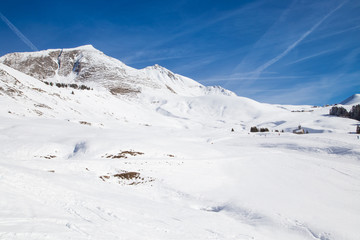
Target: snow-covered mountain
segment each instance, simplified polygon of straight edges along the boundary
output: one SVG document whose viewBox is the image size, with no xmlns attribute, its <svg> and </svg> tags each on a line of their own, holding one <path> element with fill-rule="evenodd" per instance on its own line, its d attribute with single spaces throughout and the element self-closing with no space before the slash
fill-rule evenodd
<svg viewBox="0 0 360 240">
<path fill-rule="evenodd" d="M 351 96 L 340 103 L 340 104 L 345 105 L 355 105 L 360 104 L 360 94 L 355 94 Z"/>
<path fill-rule="evenodd" d="M 0 93 L 11 98 L 5 98 L 8 103 L 5 111 L 14 115 L 50 117 L 60 119 L 71 119 L 75 121 L 88 118 L 105 119 L 136 119 L 140 122 L 149 119 L 160 118 L 158 122 L 162 124 L 175 121 L 187 121 L 191 125 L 206 122 L 210 125 L 228 121 L 240 124 L 253 119 L 253 116 L 258 116 L 273 112 L 282 112 L 283 110 L 273 106 L 258 103 L 250 99 L 238 97 L 231 91 L 218 87 L 206 87 L 189 78 L 178 75 L 158 65 L 153 66 L 138 70 L 127 66 L 118 60 L 105 55 L 91 46 L 87 45 L 73 49 L 51 50 L 27 53 L 11 53 L 0 58 L 0 73 L 2 77 Z M 83 85 L 93 90 L 71 89 L 70 84 Z M 127 111 L 117 111 L 121 108 Z M 244 123 L 241 128 L 245 128 Z"/>
<path fill-rule="evenodd" d="M 70 49 L 57 49 L 26 53 L 14 53 L 8 54 L 0 58 L 1 63 L 35 78 L 44 81 L 48 81 L 69 83 L 80 82 L 86 84 L 103 86 L 109 90 L 112 94 L 127 94 L 143 92 L 150 90 L 158 89 L 175 94 L 186 96 L 197 96 L 207 94 L 222 94 L 232 96 L 236 94 L 219 87 L 206 87 L 189 78 L 174 73 L 158 65 L 151 66 L 143 69 L 138 70 L 130 67 L 118 60 L 110 57 L 90 45 L 87 45 Z"/>
<path fill-rule="evenodd" d="M 138 70 L 104 54 L 88 45 L 72 49 L 61 49 L 27 53 L 13 53 L 0 57 L 0 239 L 115 239 L 286 239 L 356 240 L 360 234 L 358 224 L 360 220 L 360 155 L 359 140 L 354 132 L 358 121 L 352 119 L 329 116 L 330 107 L 322 107 L 264 104 L 242 97 L 220 87 L 207 87 L 157 65 Z M 269 132 L 249 133 L 252 126 L 268 128 Z M 292 134 L 299 126 L 310 134 Z"/>
<path fill-rule="evenodd" d="M 125 119 L 137 122 L 145 122 L 155 119 L 159 119 L 154 124 L 176 126 L 203 126 L 235 128 L 246 132 L 253 125 L 281 130 L 290 130 L 296 128 L 298 124 L 307 124 L 309 129 L 315 132 L 351 131 L 351 127 L 339 128 L 338 119 L 334 119 L 326 126 L 317 123 L 319 114 L 329 113 L 327 108 L 314 109 L 309 106 L 281 106 L 259 103 L 253 100 L 237 96 L 231 91 L 218 87 L 208 87 L 186 77 L 174 73 L 158 65 L 153 66 L 138 70 L 130 67 L 118 60 L 107 56 L 90 45 L 69 49 L 59 49 L 25 53 L 10 53 L 0 58 L 0 93 L 5 104 L 3 108 L 3 113 L 18 116 L 26 116 L 65 119 L 73 121 L 89 121 L 94 118 L 98 124 L 110 119 L 114 120 Z M 304 115 L 300 117 L 288 112 L 306 111 L 310 116 Z"/>
</svg>

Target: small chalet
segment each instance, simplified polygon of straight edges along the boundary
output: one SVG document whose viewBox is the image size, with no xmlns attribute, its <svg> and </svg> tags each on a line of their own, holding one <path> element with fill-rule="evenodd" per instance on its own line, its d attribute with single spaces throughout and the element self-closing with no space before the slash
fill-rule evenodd
<svg viewBox="0 0 360 240">
<path fill-rule="evenodd" d="M 298 127 L 298 129 L 293 130 L 293 133 L 296 134 L 305 134 L 305 131 L 301 126 L 300 124 Z"/>
</svg>

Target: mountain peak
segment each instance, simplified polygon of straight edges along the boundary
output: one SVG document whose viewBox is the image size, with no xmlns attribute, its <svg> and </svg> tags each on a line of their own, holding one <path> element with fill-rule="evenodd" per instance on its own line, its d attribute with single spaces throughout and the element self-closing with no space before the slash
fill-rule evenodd
<svg viewBox="0 0 360 240">
<path fill-rule="evenodd" d="M 90 44 L 84 45 L 73 48 L 67 48 L 63 50 L 78 50 L 93 51 L 97 51 L 101 52 L 99 50 L 93 47 L 93 45 Z"/>
<path fill-rule="evenodd" d="M 340 104 L 345 105 L 353 105 L 360 104 L 360 94 L 355 94 L 351 96 L 340 103 Z"/>
<path fill-rule="evenodd" d="M 235 95 L 224 89 L 210 87 L 206 87 L 191 79 L 177 74 L 157 64 L 138 70 L 130 67 L 118 60 L 106 55 L 89 44 L 73 48 L 52 49 L 28 53 L 10 53 L 0 58 L 1 63 L 41 81 L 63 83 L 74 83 L 78 82 L 97 85 L 107 88 L 113 95 L 136 94 L 143 92 L 153 92 L 153 90 L 159 91 L 163 93 L 174 93 L 185 96 L 196 96 L 214 94 L 219 95 Z"/>
<path fill-rule="evenodd" d="M 78 48 L 91 49 L 95 49 L 92 44 L 85 44 L 87 45 L 83 45 L 76 47 Z"/>
<path fill-rule="evenodd" d="M 148 69 L 150 69 L 161 70 L 159 71 L 163 70 L 171 72 L 171 71 L 162 66 L 158 65 L 159 64 L 154 64 L 154 65 L 146 67 Z"/>
<path fill-rule="evenodd" d="M 90 44 L 85 44 L 87 45 L 83 45 L 75 47 L 59 48 L 49 49 L 43 50 L 36 52 L 30 52 L 33 53 L 50 52 L 62 50 L 65 51 L 81 50 L 90 51 L 97 51 L 101 52 L 99 50 L 94 47 L 94 46 Z"/>
</svg>

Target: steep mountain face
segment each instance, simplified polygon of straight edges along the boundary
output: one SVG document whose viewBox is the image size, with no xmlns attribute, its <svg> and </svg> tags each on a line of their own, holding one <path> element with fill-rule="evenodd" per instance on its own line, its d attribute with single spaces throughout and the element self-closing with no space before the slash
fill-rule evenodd
<svg viewBox="0 0 360 240">
<path fill-rule="evenodd" d="M 8 54 L 0 58 L 1 63 L 42 81 L 47 81 L 71 83 L 79 82 L 87 84 L 93 84 L 102 86 L 106 88 L 113 94 L 133 94 L 155 90 L 165 90 L 165 92 L 187 96 L 196 96 L 210 94 L 219 94 L 233 96 L 236 94 L 219 87 L 206 87 L 190 79 L 174 73 L 158 65 L 153 66 L 138 70 L 130 67 L 118 60 L 110 57 L 89 45 L 76 48 L 48 50 L 38 52 L 24 53 L 14 53 Z"/>
</svg>

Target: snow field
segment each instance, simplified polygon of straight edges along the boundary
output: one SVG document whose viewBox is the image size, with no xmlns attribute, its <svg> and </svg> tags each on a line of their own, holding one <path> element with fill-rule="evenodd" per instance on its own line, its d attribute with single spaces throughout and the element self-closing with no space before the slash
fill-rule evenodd
<svg viewBox="0 0 360 240">
<path fill-rule="evenodd" d="M 44 119 L 36 121 L 14 120 L 1 122 L 1 146 L 0 175 L 1 201 L 0 239 L 145 239 L 343 239 L 357 239 L 358 233 L 360 187 L 359 146 L 354 136 L 345 134 L 312 134 L 300 136 L 291 134 L 251 134 L 214 129 L 180 130 L 146 126 L 127 128 L 125 123 L 111 129 L 80 125 L 72 122 Z M 117 179 L 113 178 L 105 182 L 98 177 L 106 174 L 112 175 L 122 171 L 139 172 L 142 177 L 152 177 L 154 181 L 136 185 L 119 184 Z M 145 154 L 116 159 L 103 157 L 107 154 L 114 154 L 131 149 Z M 74 155 L 74 150 L 80 142 L 81 150 Z M 57 156 L 48 159 L 43 156 Z"/>
</svg>

